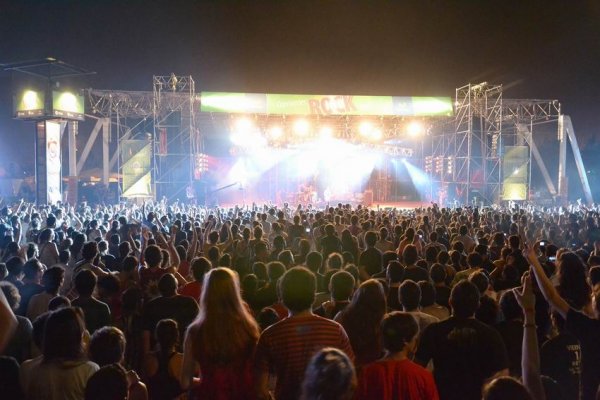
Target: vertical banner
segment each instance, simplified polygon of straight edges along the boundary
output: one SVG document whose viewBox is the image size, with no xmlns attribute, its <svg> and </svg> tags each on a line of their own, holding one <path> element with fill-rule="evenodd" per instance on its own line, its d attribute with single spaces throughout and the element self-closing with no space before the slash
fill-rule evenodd
<svg viewBox="0 0 600 400">
<path fill-rule="evenodd" d="M 529 159 L 529 146 L 505 146 L 504 150 L 504 154 L 502 162 L 503 180 L 502 199 L 506 201 L 510 200 L 515 201 L 520 201 L 527 200 L 528 196 Z"/>
<path fill-rule="evenodd" d="M 159 155 L 163 155 L 167 154 L 167 129 L 165 128 L 160 128 L 159 131 Z"/>
<path fill-rule="evenodd" d="M 61 187 L 61 147 L 60 143 L 61 135 L 61 123 L 54 121 L 46 121 L 46 166 L 47 176 L 46 180 L 47 184 L 47 199 L 48 203 L 53 204 L 62 200 Z"/>
<path fill-rule="evenodd" d="M 135 197 L 152 197 L 151 184 L 152 186 L 151 171 L 152 148 L 151 142 L 143 140 L 124 140 L 121 145 L 122 173 L 122 197 L 128 198 Z"/>
</svg>

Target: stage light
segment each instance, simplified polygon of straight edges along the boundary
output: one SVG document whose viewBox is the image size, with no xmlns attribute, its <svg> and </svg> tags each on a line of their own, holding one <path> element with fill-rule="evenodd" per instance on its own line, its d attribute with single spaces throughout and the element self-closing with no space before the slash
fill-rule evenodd
<svg viewBox="0 0 600 400">
<path fill-rule="evenodd" d="M 267 133 L 270 139 L 273 140 L 278 140 L 282 138 L 284 133 L 283 128 L 279 126 L 273 126 L 268 129 Z"/>
<path fill-rule="evenodd" d="M 333 137 L 333 131 L 331 127 L 327 126 L 322 126 L 320 129 L 320 137 L 323 139 L 328 139 Z"/>
<path fill-rule="evenodd" d="M 39 102 L 38 95 L 38 93 L 34 91 L 30 90 L 29 90 L 24 93 L 23 98 L 23 102 L 26 108 L 29 109 L 36 109 Z"/>
<path fill-rule="evenodd" d="M 383 137 L 382 129 L 376 128 L 371 131 L 370 138 L 375 141 L 378 141 L 382 139 Z"/>
<path fill-rule="evenodd" d="M 310 129 L 310 125 L 308 121 L 304 119 L 298 119 L 294 124 L 294 133 L 295 133 L 299 136 L 307 136 L 309 133 Z"/>
<path fill-rule="evenodd" d="M 515 175 L 515 176 L 519 174 L 519 170 L 517 167 L 515 170 L 514 168 L 513 175 Z"/>
<path fill-rule="evenodd" d="M 364 137 L 370 137 L 373 127 L 371 123 L 367 121 L 363 121 L 359 126 L 359 134 Z"/>
<path fill-rule="evenodd" d="M 251 131 L 253 127 L 253 123 L 252 122 L 249 118 L 244 117 L 239 119 L 235 122 L 235 131 L 238 133 L 246 133 Z"/>
<path fill-rule="evenodd" d="M 419 122 L 415 121 L 410 122 L 407 127 L 407 132 L 410 136 L 415 137 L 423 133 L 424 129 L 423 125 Z"/>
</svg>

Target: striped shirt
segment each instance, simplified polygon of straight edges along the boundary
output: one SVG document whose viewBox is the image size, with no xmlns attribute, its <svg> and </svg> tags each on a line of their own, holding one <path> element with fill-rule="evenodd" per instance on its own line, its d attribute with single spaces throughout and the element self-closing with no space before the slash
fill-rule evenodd
<svg viewBox="0 0 600 400">
<path fill-rule="evenodd" d="M 299 398 L 301 394 L 301 388 L 306 367 L 315 353 L 325 347 L 334 347 L 344 351 L 353 361 L 354 355 L 348 337 L 342 326 L 336 322 L 314 315 L 307 315 L 287 318 L 273 325 L 265 330 L 260 337 L 255 354 L 255 365 L 258 370 L 264 372 L 274 371 L 277 379 L 274 398 L 290 400 Z"/>
</svg>

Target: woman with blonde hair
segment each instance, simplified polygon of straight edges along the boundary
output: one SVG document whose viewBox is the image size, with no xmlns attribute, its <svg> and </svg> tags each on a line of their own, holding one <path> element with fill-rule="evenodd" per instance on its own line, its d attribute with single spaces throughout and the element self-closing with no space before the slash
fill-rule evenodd
<svg viewBox="0 0 600 400">
<path fill-rule="evenodd" d="M 200 298 L 200 311 L 195 321 L 188 327 L 184 344 L 184 355 L 181 382 L 184 389 L 191 389 L 191 398 L 230 399 L 247 399 L 254 393 L 252 381 L 252 355 L 259 336 L 259 327 L 243 303 L 240 292 L 238 274 L 227 268 L 217 268 L 210 271 L 205 277 Z"/>
</svg>

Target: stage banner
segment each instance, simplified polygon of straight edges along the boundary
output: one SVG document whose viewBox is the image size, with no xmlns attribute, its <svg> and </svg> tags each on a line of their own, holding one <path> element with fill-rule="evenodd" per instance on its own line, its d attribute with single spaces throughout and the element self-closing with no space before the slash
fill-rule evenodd
<svg viewBox="0 0 600 400">
<path fill-rule="evenodd" d="M 121 144 L 122 176 L 122 197 L 152 197 L 151 161 L 152 157 L 152 149 L 151 142 L 144 140 L 123 140 Z"/>
<path fill-rule="evenodd" d="M 267 94 L 216 92 L 201 92 L 201 112 L 276 114 L 281 115 L 313 115 L 317 116 L 338 115 L 400 116 L 453 116 L 453 103 L 451 97 L 424 97 L 328 95 Z"/>
<path fill-rule="evenodd" d="M 502 162 L 503 180 L 502 195 L 502 199 L 506 201 L 510 200 L 515 201 L 520 201 L 527 200 L 529 167 L 529 146 L 504 146 L 504 154 Z"/>
<path fill-rule="evenodd" d="M 60 143 L 61 137 L 61 123 L 56 121 L 46 121 L 46 166 L 47 200 L 49 204 L 55 204 L 59 201 L 62 201 L 61 184 L 61 147 Z"/>
</svg>

